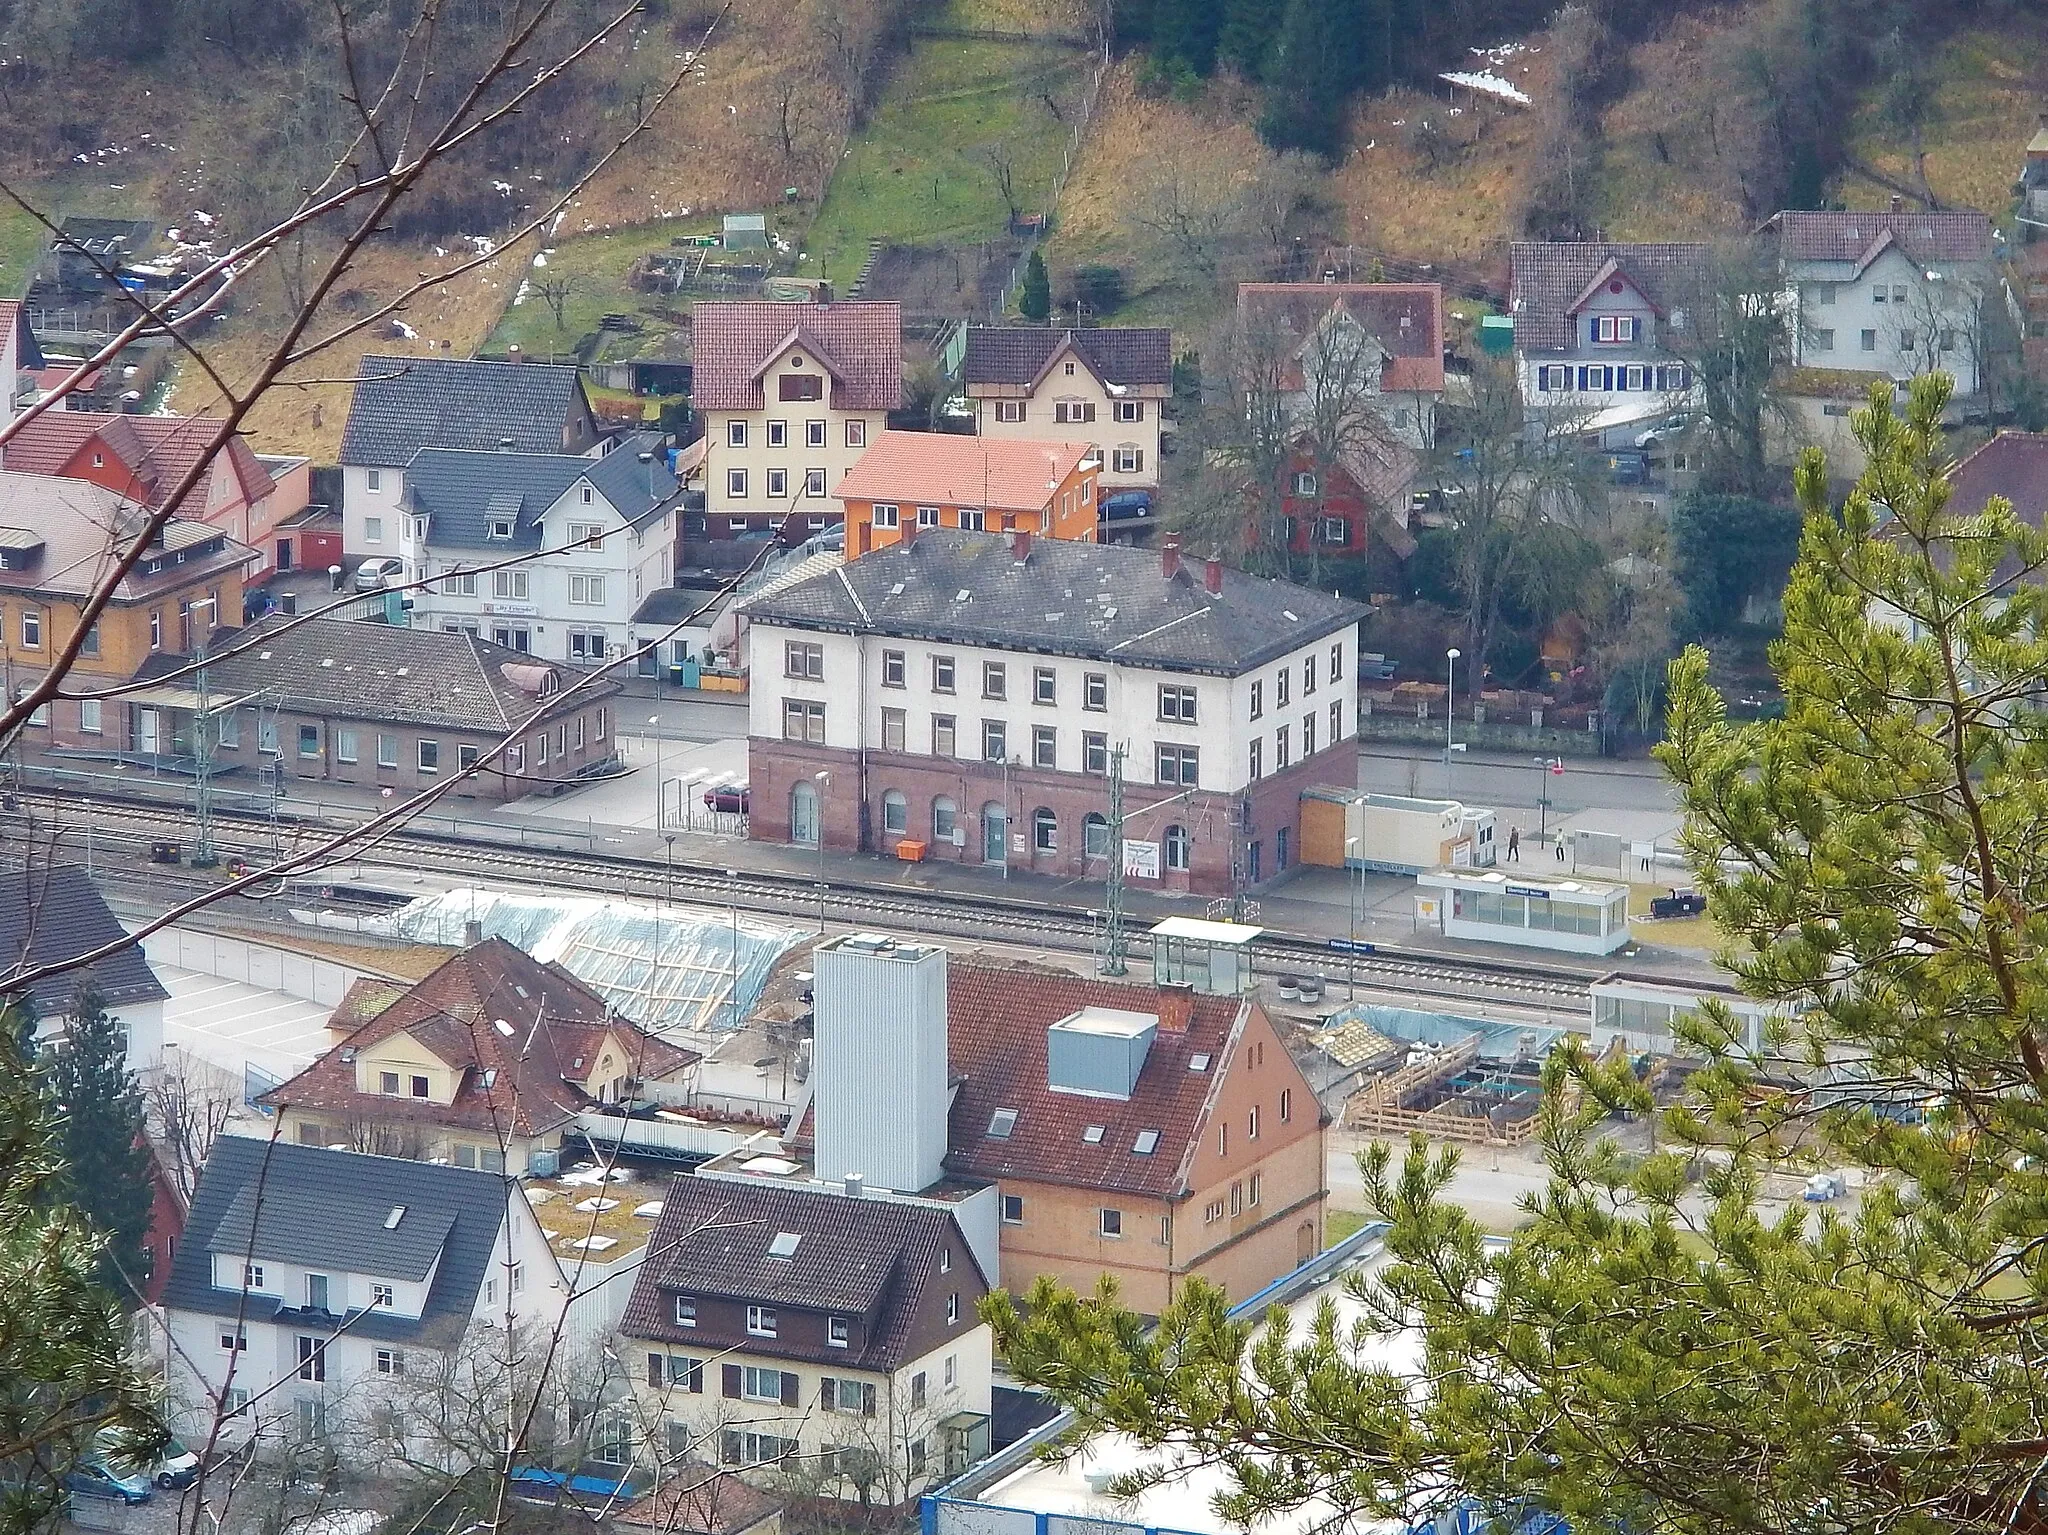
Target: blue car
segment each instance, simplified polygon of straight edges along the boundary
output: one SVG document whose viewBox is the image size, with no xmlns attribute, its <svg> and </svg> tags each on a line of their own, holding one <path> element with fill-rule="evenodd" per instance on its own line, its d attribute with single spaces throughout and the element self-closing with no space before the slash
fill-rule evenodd
<svg viewBox="0 0 2048 1535">
<path fill-rule="evenodd" d="M 1145 490 L 1128 490 L 1108 494 L 1101 499 L 1100 510 L 1104 521 L 1138 520 L 1148 518 L 1152 511 L 1152 494 Z"/>
<path fill-rule="evenodd" d="M 152 1495 L 151 1481 L 144 1475 L 118 1473 L 97 1457 L 88 1457 L 79 1461 L 64 1477 L 66 1487 L 73 1492 L 110 1499 L 119 1499 L 122 1503 L 132 1505 L 149 1501 Z"/>
</svg>

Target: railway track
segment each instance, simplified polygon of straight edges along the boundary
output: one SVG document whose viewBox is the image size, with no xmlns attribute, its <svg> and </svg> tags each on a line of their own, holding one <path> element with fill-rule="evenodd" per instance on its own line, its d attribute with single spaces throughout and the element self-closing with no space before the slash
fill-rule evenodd
<svg viewBox="0 0 2048 1535">
<path fill-rule="evenodd" d="M 361 855 L 338 860 L 326 873 L 344 866 L 391 875 L 491 880 L 559 892 L 684 901 L 737 909 L 790 921 L 849 924 L 1074 953 L 1100 948 L 1100 912 L 1024 897 L 916 890 L 884 882 L 826 880 L 789 873 L 607 851 L 505 845 L 433 830 L 417 821 Z M 1327 983 L 1351 977 L 1371 991 L 1442 1000 L 1461 999 L 1545 1013 L 1583 1014 L 1594 970 L 1542 964 L 1507 964 L 1384 945 L 1349 953 L 1326 937 L 1268 928 L 1253 947 L 1253 967 L 1263 973 L 1321 975 Z M 5 817 L 6 841 L 18 847 L 26 834 L 89 858 L 121 853 L 135 857 L 159 884 L 199 894 L 213 881 L 200 872 L 146 864 L 149 843 L 189 839 L 190 812 L 155 800 L 26 791 L 17 798 L 35 807 L 32 816 Z M 343 827 L 323 819 L 218 811 L 214 841 L 222 860 L 241 857 L 257 863 L 303 851 Z M 300 902 L 324 882 L 316 872 L 294 880 Z"/>
</svg>

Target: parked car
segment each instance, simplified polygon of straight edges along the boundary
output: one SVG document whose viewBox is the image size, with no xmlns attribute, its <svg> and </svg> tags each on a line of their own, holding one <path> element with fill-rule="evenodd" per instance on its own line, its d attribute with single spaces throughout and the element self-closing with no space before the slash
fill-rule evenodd
<svg viewBox="0 0 2048 1535">
<path fill-rule="evenodd" d="M 82 1458 L 64 1477 L 66 1487 L 73 1492 L 109 1499 L 116 1499 L 130 1505 L 146 1502 L 152 1497 L 152 1485 L 147 1477 L 139 1473 L 124 1474 L 115 1470 L 96 1455 Z"/>
<path fill-rule="evenodd" d="M 183 1489 L 195 1479 L 199 1463 L 197 1456 L 175 1437 L 166 1442 L 151 1462 L 130 1463 L 120 1455 L 110 1439 L 102 1435 L 93 1458 L 112 1469 L 123 1478 L 139 1478 L 165 1490 Z"/>
<path fill-rule="evenodd" d="M 1115 492 L 1102 497 L 1100 507 L 1102 520 L 1109 521 L 1142 520 L 1150 517 L 1153 507 L 1152 492 L 1140 489 Z"/>
<path fill-rule="evenodd" d="M 719 785 L 706 790 L 703 796 L 703 801 L 708 810 L 718 813 L 733 813 L 745 815 L 750 813 L 750 792 L 747 785 Z"/>
<path fill-rule="evenodd" d="M 394 557 L 373 557 L 362 562 L 358 567 L 354 580 L 355 589 L 359 592 L 371 592 L 383 590 L 389 578 L 401 575 L 403 568 L 402 561 Z"/>
</svg>

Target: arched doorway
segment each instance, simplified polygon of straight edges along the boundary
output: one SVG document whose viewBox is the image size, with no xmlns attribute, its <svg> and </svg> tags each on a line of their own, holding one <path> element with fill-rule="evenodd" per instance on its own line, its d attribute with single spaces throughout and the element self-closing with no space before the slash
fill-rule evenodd
<svg viewBox="0 0 2048 1535">
<path fill-rule="evenodd" d="M 821 833 L 820 800 L 816 786 L 808 781 L 800 781 L 791 789 L 790 810 L 791 841 L 799 845 L 817 846 Z"/>
</svg>

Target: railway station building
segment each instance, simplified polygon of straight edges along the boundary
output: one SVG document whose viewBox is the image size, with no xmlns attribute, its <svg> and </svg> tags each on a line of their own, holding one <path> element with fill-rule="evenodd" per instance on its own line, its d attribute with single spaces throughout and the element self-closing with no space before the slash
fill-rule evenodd
<svg viewBox="0 0 2048 1535">
<path fill-rule="evenodd" d="M 918 860 L 941 859 L 1075 879 L 1105 876 L 1113 851 L 1136 888 L 1223 894 L 1259 884 L 1299 862 L 1302 791 L 1355 785 L 1357 603 L 1184 556 L 1172 536 L 1158 550 L 905 525 L 899 541 L 834 569 L 765 590 L 743 606 L 750 684 L 751 835 L 765 840 Z"/>
</svg>

